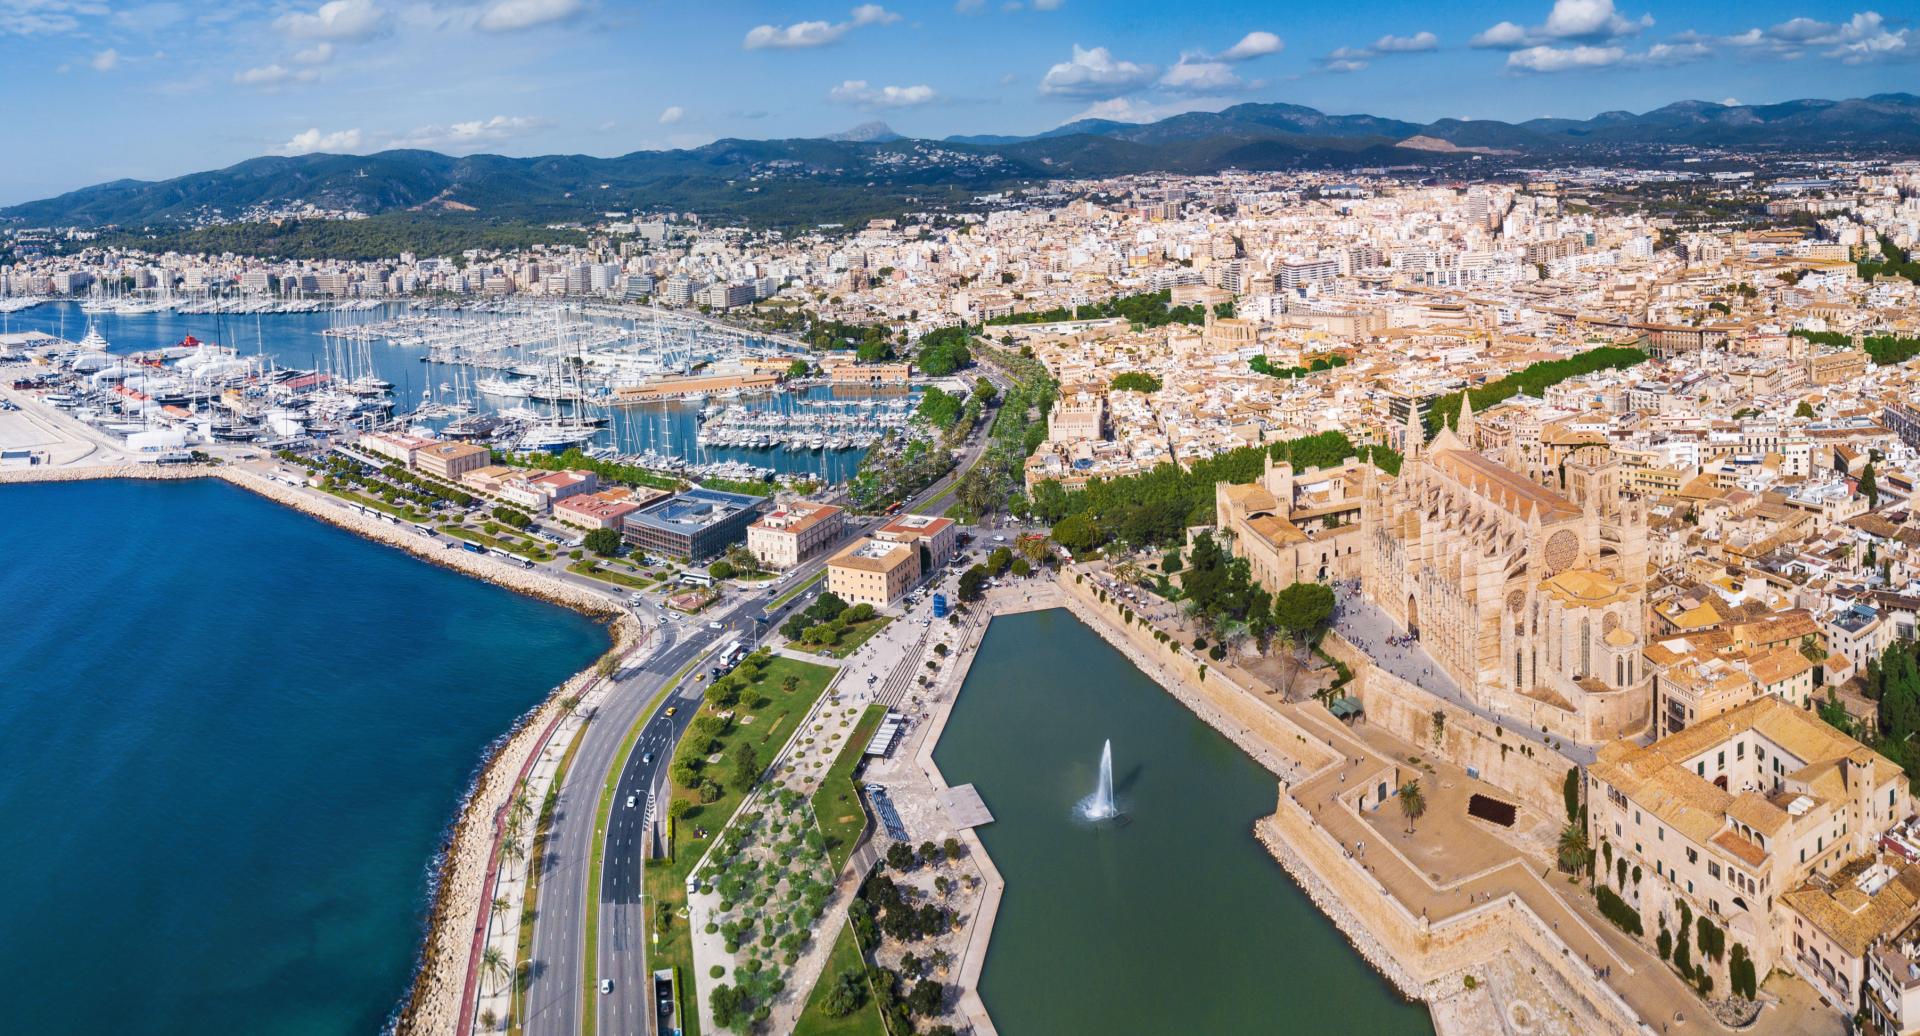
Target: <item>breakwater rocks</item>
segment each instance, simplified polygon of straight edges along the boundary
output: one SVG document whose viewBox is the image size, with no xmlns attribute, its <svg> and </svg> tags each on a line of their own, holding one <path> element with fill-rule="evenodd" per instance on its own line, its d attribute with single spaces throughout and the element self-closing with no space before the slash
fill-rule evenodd
<svg viewBox="0 0 1920 1036">
<path fill-rule="evenodd" d="M 517 778 L 563 707 L 562 698 L 582 694 L 597 678 L 590 668 L 553 690 L 542 705 L 526 715 L 500 740 L 480 767 L 449 832 L 436 878 L 427 933 L 411 990 L 391 1029 L 398 1035 L 445 1034 L 455 1032 L 467 975 L 472 966 L 473 933 L 483 914 L 481 899 L 499 835 L 498 819 L 512 796 Z M 489 582 L 591 615 L 612 620 L 613 653 L 622 654 L 645 638 L 646 627 L 607 596 L 561 581 L 540 570 L 527 570 L 484 555 L 443 548 L 444 540 L 424 537 L 407 526 L 394 525 L 338 506 L 329 498 L 280 484 L 242 469 L 216 468 L 210 473 L 331 523 Z"/>
<path fill-rule="evenodd" d="M 0 469 L 0 485 L 51 482 L 71 482 L 107 479 L 176 480 L 206 477 L 210 469 L 197 465 L 169 465 L 131 463 L 58 466 L 36 465 Z"/>
</svg>

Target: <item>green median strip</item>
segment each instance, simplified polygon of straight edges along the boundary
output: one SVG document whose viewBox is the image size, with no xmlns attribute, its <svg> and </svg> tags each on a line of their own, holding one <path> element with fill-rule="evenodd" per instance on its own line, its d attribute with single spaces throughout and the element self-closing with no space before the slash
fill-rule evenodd
<svg viewBox="0 0 1920 1036">
<path fill-rule="evenodd" d="M 773 611 L 785 605 L 810 587 L 821 581 L 827 573 L 823 569 L 788 590 L 766 607 L 765 611 Z"/>
<path fill-rule="evenodd" d="M 699 652 L 675 673 L 643 709 L 624 736 L 613 758 L 596 808 L 591 845 L 585 913 L 585 952 L 583 960 L 582 1031 L 585 1036 L 593 1036 L 596 1024 L 597 954 L 599 899 L 605 843 L 604 830 L 609 818 L 620 775 L 639 735 L 659 705 L 701 661 L 707 652 Z"/>
</svg>

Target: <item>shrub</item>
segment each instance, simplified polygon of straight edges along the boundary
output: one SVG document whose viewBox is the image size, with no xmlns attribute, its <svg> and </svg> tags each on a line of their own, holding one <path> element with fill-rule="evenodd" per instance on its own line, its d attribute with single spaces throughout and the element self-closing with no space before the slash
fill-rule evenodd
<svg viewBox="0 0 1920 1036">
<path fill-rule="evenodd" d="M 1630 906 L 1609 888 L 1603 885 L 1596 888 L 1596 897 L 1601 913 L 1619 928 L 1635 936 L 1643 935 L 1642 923 L 1638 912 Z"/>
<path fill-rule="evenodd" d="M 1755 966 L 1743 944 L 1735 943 L 1732 948 L 1729 968 L 1731 989 L 1734 994 L 1749 1000 L 1755 999 L 1757 995 L 1757 976 Z"/>
</svg>

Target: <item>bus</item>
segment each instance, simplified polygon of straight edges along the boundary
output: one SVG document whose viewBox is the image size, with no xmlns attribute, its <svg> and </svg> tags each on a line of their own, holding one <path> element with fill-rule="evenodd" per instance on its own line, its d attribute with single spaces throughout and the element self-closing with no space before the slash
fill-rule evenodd
<svg viewBox="0 0 1920 1036">
<path fill-rule="evenodd" d="M 486 553 L 486 548 L 480 544 L 470 541 L 463 541 L 462 545 L 464 550 L 472 553 L 481 554 Z"/>
<path fill-rule="evenodd" d="M 885 509 L 884 514 L 890 516 L 894 515 L 900 512 L 904 505 L 904 501 L 896 501 Z"/>
</svg>

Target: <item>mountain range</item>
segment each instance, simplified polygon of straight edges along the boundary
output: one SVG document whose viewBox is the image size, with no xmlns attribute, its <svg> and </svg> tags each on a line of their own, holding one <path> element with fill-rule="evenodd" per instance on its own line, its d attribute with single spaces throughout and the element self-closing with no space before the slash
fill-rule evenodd
<svg viewBox="0 0 1920 1036">
<path fill-rule="evenodd" d="M 1641 114 L 1613 110 L 1584 120 L 1542 118 L 1522 122 L 1446 119 L 1424 124 L 1370 115 L 1334 115 L 1290 103 L 1245 103 L 1216 112 L 1191 112 L 1144 124 L 1087 118 L 1032 136 L 957 136 L 938 141 L 903 138 L 882 123 L 868 123 L 833 137 L 768 140 L 725 139 L 697 148 L 602 157 L 561 155 L 521 158 L 396 150 L 369 155 L 316 154 L 251 159 L 229 167 L 156 181 L 119 180 L 0 210 L 0 219 L 17 225 L 169 228 L 297 201 L 370 213 L 429 213 L 514 221 L 576 220 L 609 211 L 690 210 L 712 217 L 786 226 L 856 219 L 949 202 L 1025 182 L 1146 172 L 1209 173 L 1229 168 L 1271 170 L 1418 164 L 1445 170 L 1491 159 L 1533 162 L 1606 154 L 1655 158 L 1674 148 L 1731 148 L 1755 151 L 1920 154 L 1920 95 L 1893 93 L 1839 101 L 1809 99 L 1759 106 L 1684 100 Z"/>
</svg>

